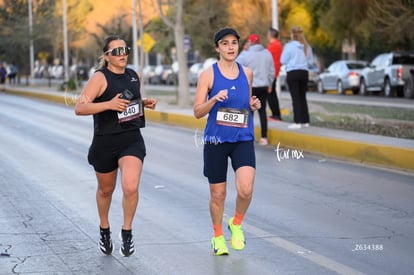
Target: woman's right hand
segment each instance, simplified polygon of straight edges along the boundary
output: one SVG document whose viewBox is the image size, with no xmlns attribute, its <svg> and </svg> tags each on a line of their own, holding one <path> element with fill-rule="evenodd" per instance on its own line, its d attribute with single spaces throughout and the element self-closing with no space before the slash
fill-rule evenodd
<svg viewBox="0 0 414 275">
<path fill-rule="evenodd" d="M 120 98 L 121 94 L 122 93 L 118 93 L 116 96 L 109 101 L 109 109 L 114 111 L 123 112 L 126 110 L 130 101 L 125 99 Z"/>
<path fill-rule="evenodd" d="M 226 89 L 222 89 L 224 90 L 221 90 L 217 93 L 215 97 L 214 97 L 216 102 L 218 101 L 222 102 L 227 100 L 228 98 L 228 90 Z"/>
</svg>

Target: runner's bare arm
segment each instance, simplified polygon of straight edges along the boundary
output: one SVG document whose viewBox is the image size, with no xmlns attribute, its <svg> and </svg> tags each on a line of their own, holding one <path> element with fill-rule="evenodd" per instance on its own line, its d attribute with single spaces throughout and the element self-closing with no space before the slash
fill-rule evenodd
<svg viewBox="0 0 414 275">
<path fill-rule="evenodd" d="M 118 93 L 112 100 L 98 103 L 92 102 L 103 93 L 107 86 L 107 82 L 102 72 L 96 72 L 87 83 L 84 88 L 78 99 L 75 107 L 75 111 L 76 115 L 90 115 L 98 113 L 109 110 L 124 112 L 127 107 L 129 102 L 128 100 L 120 99 Z"/>
<path fill-rule="evenodd" d="M 212 68 L 205 69 L 207 70 L 202 71 L 199 77 L 197 85 L 195 98 L 193 110 L 194 116 L 198 119 L 203 117 L 209 112 L 216 102 L 217 101 L 213 98 L 207 101 L 208 93 L 211 85 L 212 79 L 212 75 L 213 73 Z"/>
<path fill-rule="evenodd" d="M 194 116 L 198 119 L 203 117 L 209 113 L 211 109 L 217 101 L 223 101 L 228 98 L 228 94 L 227 90 L 223 90 L 218 93 L 211 99 L 207 100 L 209 91 L 210 91 L 213 81 L 213 71 L 212 66 L 204 71 L 200 74 L 197 87 L 196 92 L 193 111 L 194 111 Z"/>
</svg>

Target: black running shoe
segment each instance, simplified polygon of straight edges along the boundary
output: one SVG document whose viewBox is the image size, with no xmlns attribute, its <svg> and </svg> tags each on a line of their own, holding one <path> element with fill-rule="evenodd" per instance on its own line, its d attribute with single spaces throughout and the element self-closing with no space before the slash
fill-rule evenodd
<svg viewBox="0 0 414 275">
<path fill-rule="evenodd" d="M 109 228 L 105 229 L 100 228 L 100 234 L 99 247 L 102 252 L 107 255 L 111 255 L 113 251 L 113 245 L 110 234 L 111 234 L 110 230 Z"/>
<path fill-rule="evenodd" d="M 127 257 L 131 255 L 135 252 L 134 243 L 132 239 L 132 231 L 130 230 L 126 230 L 122 229 L 119 235 L 120 241 L 121 241 L 120 254 L 125 257 Z"/>
</svg>

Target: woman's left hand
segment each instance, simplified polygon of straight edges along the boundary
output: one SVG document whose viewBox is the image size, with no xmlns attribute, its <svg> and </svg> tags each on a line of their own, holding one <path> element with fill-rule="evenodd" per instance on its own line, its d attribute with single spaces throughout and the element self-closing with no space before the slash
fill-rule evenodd
<svg viewBox="0 0 414 275">
<path fill-rule="evenodd" d="M 250 99 L 250 107 L 252 111 L 255 111 L 261 108 L 261 103 L 259 99 L 255 96 L 252 96 Z"/>
<path fill-rule="evenodd" d="M 152 98 L 147 98 L 143 99 L 144 108 L 145 107 L 151 109 L 155 109 L 157 101 L 156 99 Z"/>
</svg>

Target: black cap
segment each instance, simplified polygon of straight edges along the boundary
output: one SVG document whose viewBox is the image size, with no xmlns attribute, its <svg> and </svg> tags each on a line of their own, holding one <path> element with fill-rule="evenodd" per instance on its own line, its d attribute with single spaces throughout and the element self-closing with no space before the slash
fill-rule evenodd
<svg viewBox="0 0 414 275">
<path fill-rule="evenodd" d="M 233 35 L 237 37 L 237 39 L 240 39 L 240 37 L 236 30 L 235 30 L 231 28 L 226 27 L 217 31 L 214 37 L 214 41 L 216 45 L 221 39 L 228 35 Z"/>
</svg>

